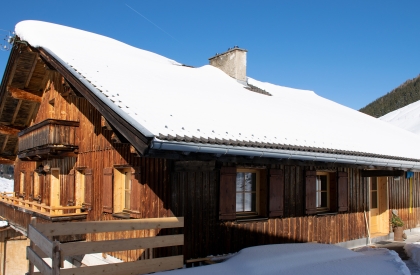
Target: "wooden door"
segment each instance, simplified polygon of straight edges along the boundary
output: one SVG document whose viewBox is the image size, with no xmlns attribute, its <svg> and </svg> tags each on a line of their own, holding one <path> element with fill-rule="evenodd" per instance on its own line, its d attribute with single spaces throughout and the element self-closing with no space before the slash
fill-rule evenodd
<svg viewBox="0 0 420 275">
<path fill-rule="evenodd" d="M 388 198 L 387 177 L 372 177 L 370 183 L 370 229 L 371 235 L 383 235 L 389 233 L 389 219 Z"/>
</svg>

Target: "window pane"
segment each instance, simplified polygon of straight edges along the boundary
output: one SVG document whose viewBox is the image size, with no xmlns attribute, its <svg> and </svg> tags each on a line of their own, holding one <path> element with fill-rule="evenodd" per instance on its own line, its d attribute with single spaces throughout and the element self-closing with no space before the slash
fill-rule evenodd
<svg viewBox="0 0 420 275">
<path fill-rule="evenodd" d="M 245 193 L 245 211 L 255 211 L 255 193 Z"/>
<path fill-rule="evenodd" d="M 327 177 L 326 175 L 322 175 L 320 176 L 321 184 L 321 189 L 322 191 L 326 191 L 327 189 Z"/>
<path fill-rule="evenodd" d="M 378 208 L 377 195 L 377 191 L 373 191 L 372 193 L 371 191 L 371 208 Z"/>
<path fill-rule="evenodd" d="M 321 192 L 321 203 L 320 207 L 326 207 L 328 206 L 327 201 L 327 196 L 328 198 L 327 193 L 328 192 Z"/>
<path fill-rule="evenodd" d="M 244 210 L 244 200 L 243 193 L 237 193 L 236 196 L 236 212 L 243 212 Z"/>
<path fill-rule="evenodd" d="M 372 178 L 372 184 L 371 189 L 373 190 L 377 190 L 377 178 Z"/>
<path fill-rule="evenodd" d="M 236 190 L 237 192 L 244 191 L 244 185 L 245 177 L 245 173 L 237 173 L 236 182 Z"/>
<path fill-rule="evenodd" d="M 256 173 L 245 173 L 245 191 L 256 191 Z"/>
</svg>

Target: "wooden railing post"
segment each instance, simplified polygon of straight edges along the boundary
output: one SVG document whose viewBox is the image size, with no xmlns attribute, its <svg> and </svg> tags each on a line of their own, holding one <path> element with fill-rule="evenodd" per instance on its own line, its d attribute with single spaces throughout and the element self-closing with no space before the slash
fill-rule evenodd
<svg viewBox="0 0 420 275">
<path fill-rule="evenodd" d="M 53 241 L 53 249 L 52 266 L 52 275 L 60 275 L 61 259 L 60 242 L 58 241 Z"/>
<path fill-rule="evenodd" d="M 33 275 L 34 273 L 34 265 L 30 260 L 28 263 L 28 273 L 29 275 Z M 31 217 L 30 225 L 34 226 L 35 227 L 36 227 L 36 223 L 37 223 L 36 217 Z M 30 241 L 30 248 L 33 249 L 34 249 L 34 243 L 31 239 Z M 29 229 L 28 230 L 29 232 Z M 27 258 L 28 260 L 28 257 Z"/>
</svg>

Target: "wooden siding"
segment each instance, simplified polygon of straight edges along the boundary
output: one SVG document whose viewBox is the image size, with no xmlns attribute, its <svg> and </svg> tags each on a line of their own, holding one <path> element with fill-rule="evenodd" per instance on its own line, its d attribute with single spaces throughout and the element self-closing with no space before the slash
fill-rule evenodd
<svg viewBox="0 0 420 275">
<path fill-rule="evenodd" d="M 404 225 L 404 229 L 420 227 L 420 192 L 419 177 L 419 173 L 414 173 L 414 177 L 412 180 L 412 189 L 410 193 L 410 180 L 404 177 L 400 177 L 399 179 L 392 177 L 388 177 L 389 199 L 389 209 L 392 210 L 394 209 L 398 211 L 398 214 L 405 224 Z M 410 200 L 412 204 L 410 208 Z M 391 210 L 390 213 L 391 216 Z"/>
<path fill-rule="evenodd" d="M 185 242 L 184 253 L 185 259 L 204 257 L 210 255 L 222 254 L 235 252 L 246 247 L 265 244 L 295 242 L 307 242 L 336 243 L 366 237 L 367 235 L 363 210 L 367 205 L 366 179 L 360 177 L 358 170 L 341 168 L 349 174 L 349 198 L 351 211 L 346 213 L 330 215 L 305 215 L 303 201 L 305 200 L 304 185 L 304 169 L 315 169 L 315 167 L 287 166 L 275 167 L 285 171 L 285 202 L 284 206 L 285 212 L 283 217 L 251 222 L 219 221 L 217 211 L 218 199 L 219 170 L 215 169 L 211 171 L 199 170 L 187 171 L 174 171 L 171 178 L 172 194 L 172 210 L 175 215 L 181 215 L 185 217 Z"/>
</svg>

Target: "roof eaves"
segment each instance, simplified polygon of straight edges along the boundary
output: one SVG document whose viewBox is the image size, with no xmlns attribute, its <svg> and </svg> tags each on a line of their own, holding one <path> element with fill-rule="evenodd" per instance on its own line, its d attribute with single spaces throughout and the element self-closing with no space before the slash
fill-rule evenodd
<svg viewBox="0 0 420 275">
<path fill-rule="evenodd" d="M 290 147 L 286 149 L 277 149 L 262 147 L 252 147 L 234 146 L 223 144 L 212 144 L 194 143 L 175 141 L 171 141 L 154 138 L 150 146 L 151 149 L 159 150 L 176 151 L 194 153 L 207 153 L 219 155 L 229 155 L 283 159 L 288 159 L 326 162 L 364 165 L 368 165 L 406 169 L 420 169 L 420 160 L 396 158 L 391 156 L 384 156 L 364 154 L 362 153 L 348 154 L 342 153 L 338 154 L 331 152 L 302 151 L 290 149 Z"/>
</svg>

